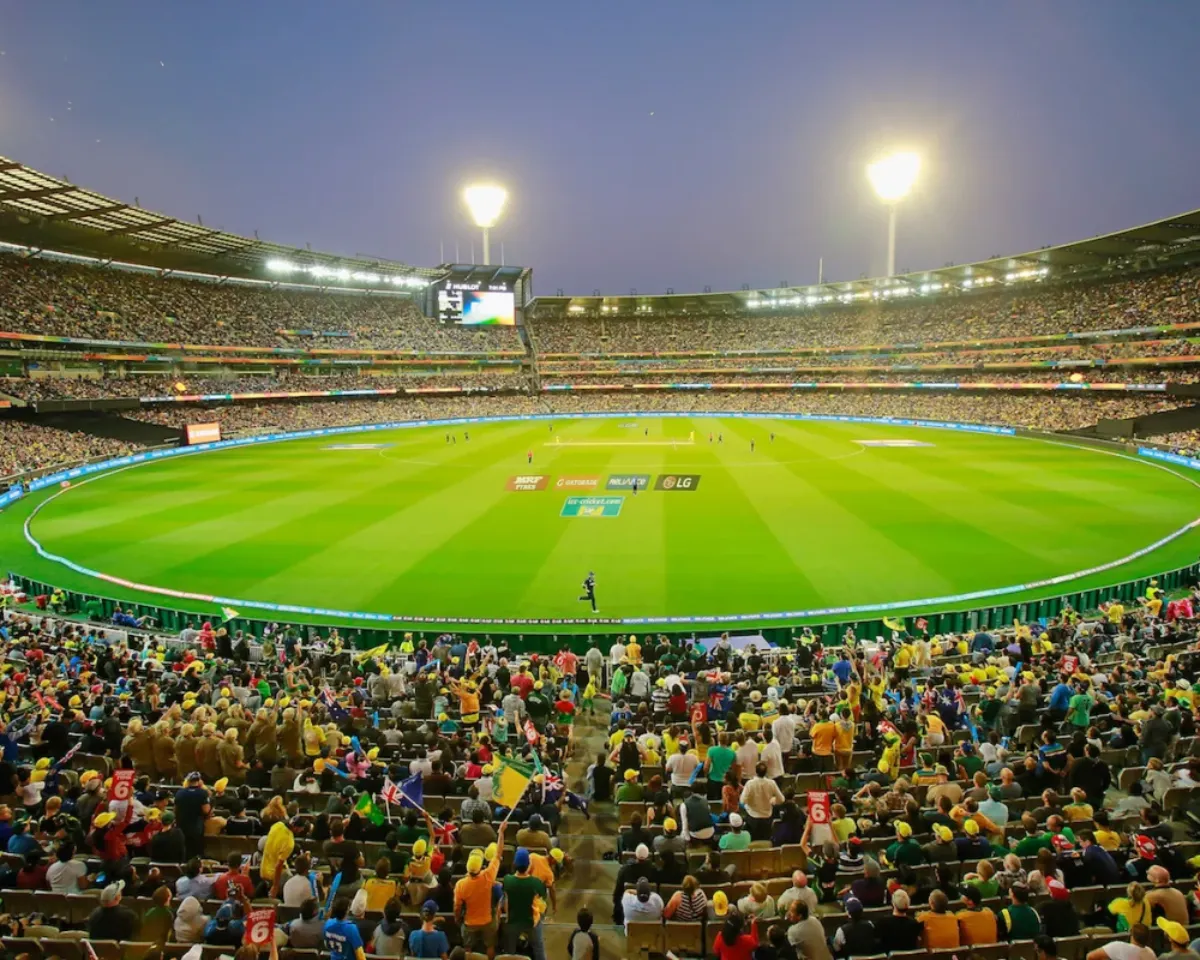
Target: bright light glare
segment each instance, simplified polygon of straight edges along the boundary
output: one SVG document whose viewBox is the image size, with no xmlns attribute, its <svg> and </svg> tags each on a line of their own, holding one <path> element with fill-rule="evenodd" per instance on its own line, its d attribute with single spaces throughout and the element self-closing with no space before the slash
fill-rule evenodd
<svg viewBox="0 0 1200 960">
<path fill-rule="evenodd" d="M 466 188 L 463 193 L 463 198 L 476 225 L 484 229 L 492 227 L 500 217 L 507 199 L 507 192 L 503 187 L 492 184 L 476 184 Z"/>
<path fill-rule="evenodd" d="M 903 199 L 910 191 L 920 170 L 920 157 L 914 152 L 901 152 L 889 156 L 870 164 L 867 169 L 867 174 L 873 188 L 881 200 L 887 203 L 896 203 Z"/>
</svg>

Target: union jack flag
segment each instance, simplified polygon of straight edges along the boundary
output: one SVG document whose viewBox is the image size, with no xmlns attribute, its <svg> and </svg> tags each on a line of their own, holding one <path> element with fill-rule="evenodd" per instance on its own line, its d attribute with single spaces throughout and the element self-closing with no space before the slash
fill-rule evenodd
<svg viewBox="0 0 1200 960">
<path fill-rule="evenodd" d="M 436 844 L 440 846 L 450 846 L 454 844 L 458 828 L 456 824 L 452 821 L 441 823 L 434 821 L 434 839 Z"/>
<path fill-rule="evenodd" d="M 556 802 L 564 789 L 564 785 L 561 776 L 550 771 L 545 771 L 543 783 L 543 802 Z"/>
<path fill-rule="evenodd" d="M 399 787 L 388 778 L 385 778 L 383 785 L 378 795 L 383 800 L 389 804 L 400 804 L 401 800 L 401 795 Z"/>
</svg>

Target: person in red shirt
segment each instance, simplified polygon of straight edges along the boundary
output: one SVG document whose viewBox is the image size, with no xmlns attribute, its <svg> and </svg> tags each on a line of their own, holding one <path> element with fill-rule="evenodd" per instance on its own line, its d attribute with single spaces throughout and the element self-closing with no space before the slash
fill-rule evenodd
<svg viewBox="0 0 1200 960">
<path fill-rule="evenodd" d="M 242 870 L 242 855 L 234 854 L 229 857 L 228 862 L 229 870 L 217 878 L 213 885 L 213 892 L 218 899 L 225 900 L 229 895 L 229 889 L 231 884 L 241 888 L 246 898 L 253 896 L 254 886 L 250 878 Z"/>
<path fill-rule="evenodd" d="M 523 699 L 527 699 L 533 688 L 534 682 L 533 678 L 527 673 L 527 669 L 523 664 L 517 674 L 512 676 L 511 681 L 511 687 L 516 690 Z"/>
<path fill-rule="evenodd" d="M 743 932 L 743 920 L 741 915 L 730 913 L 715 940 L 714 949 L 717 960 L 749 960 L 759 942 L 756 916 L 751 919 L 749 933 Z"/>
</svg>

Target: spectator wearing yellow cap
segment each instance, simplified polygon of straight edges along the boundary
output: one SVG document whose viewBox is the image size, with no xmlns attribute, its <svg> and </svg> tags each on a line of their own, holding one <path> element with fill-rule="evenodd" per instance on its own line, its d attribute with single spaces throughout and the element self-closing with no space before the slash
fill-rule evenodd
<svg viewBox="0 0 1200 960">
<path fill-rule="evenodd" d="M 905 865 L 913 866 L 927 862 L 921 846 L 914 836 L 911 824 L 904 820 L 900 820 L 895 823 L 896 840 L 886 848 L 885 854 L 889 862 L 896 866 Z"/>
<path fill-rule="evenodd" d="M 678 859 L 684 858 L 686 851 L 686 844 L 680 833 L 677 821 L 673 817 L 667 816 L 662 822 L 663 833 L 653 839 L 653 850 L 655 854 L 660 856 L 669 851 Z"/>
<path fill-rule="evenodd" d="M 641 802 L 644 798 L 644 789 L 642 784 L 638 782 L 638 771 L 633 769 L 627 769 L 624 774 L 623 781 L 616 794 L 617 803 L 630 802 Z"/>
<path fill-rule="evenodd" d="M 467 875 L 457 882 L 454 889 L 454 919 L 461 925 L 464 942 L 470 943 L 474 936 L 482 937 L 489 953 L 495 949 L 496 942 L 497 920 L 493 898 L 493 887 L 496 881 L 503 851 L 504 829 L 508 821 L 507 815 L 495 843 L 495 850 L 489 861 L 485 861 L 484 853 L 475 848 L 467 857 Z"/>
</svg>

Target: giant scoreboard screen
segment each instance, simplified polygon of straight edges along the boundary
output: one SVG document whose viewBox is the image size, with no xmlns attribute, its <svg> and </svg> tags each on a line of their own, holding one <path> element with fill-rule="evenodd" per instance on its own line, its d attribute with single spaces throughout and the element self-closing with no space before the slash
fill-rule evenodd
<svg viewBox="0 0 1200 960">
<path fill-rule="evenodd" d="M 465 282 L 446 280 L 437 288 L 437 316 L 443 322 L 469 326 L 502 325 L 516 325 L 515 292 L 510 284 L 493 282 Z"/>
</svg>

